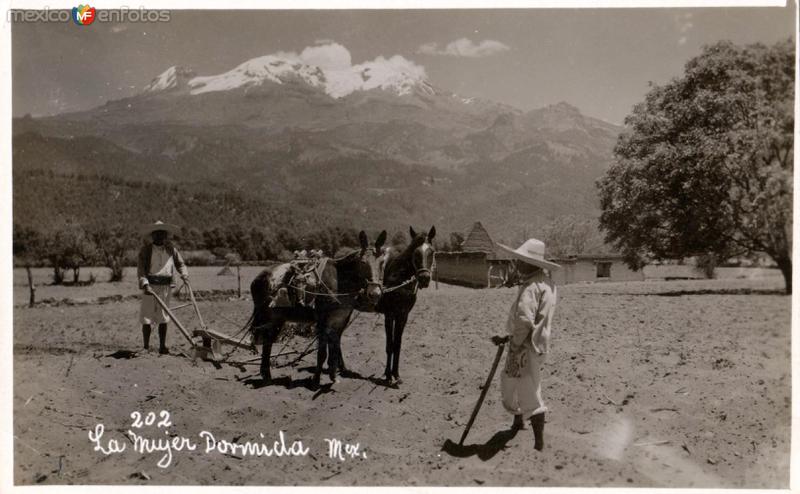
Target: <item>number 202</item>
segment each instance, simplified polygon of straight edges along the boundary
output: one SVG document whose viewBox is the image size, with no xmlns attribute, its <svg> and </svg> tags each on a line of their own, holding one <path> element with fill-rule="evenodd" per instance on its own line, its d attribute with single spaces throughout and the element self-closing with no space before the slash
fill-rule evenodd
<svg viewBox="0 0 800 494">
<path fill-rule="evenodd" d="M 150 412 L 145 415 L 144 420 L 142 420 L 142 414 L 137 411 L 133 411 L 130 416 L 133 419 L 132 428 L 140 428 L 143 426 L 152 426 L 156 421 L 157 416 L 154 412 Z M 168 427 L 172 425 L 169 412 L 163 409 L 159 414 L 161 420 L 155 425 L 158 427 Z"/>
</svg>

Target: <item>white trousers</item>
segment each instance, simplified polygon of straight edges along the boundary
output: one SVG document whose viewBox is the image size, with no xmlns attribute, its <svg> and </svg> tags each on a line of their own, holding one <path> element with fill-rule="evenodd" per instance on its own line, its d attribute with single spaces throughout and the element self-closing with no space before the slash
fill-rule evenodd
<svg viewBox="0 0 800 494">
<path fill-rule="evenodd" d="M 169 318 L 167 314 L 156 301 L 153 296 L 143 293 L 140 309 L 140 323 L 143 325 L 156 325 L 169 322 Z M 170 285 L 150 285 L 151 290 L 168 306 L 170 301 L 171 293 L 171 289 Z"/>
<path fill-rule="evenodd" d="M 521 368 L 521 377 L 511 377 L 505 371 L 501 371 L 501 386 L 502 404 L 509 413 L 522 416 L 524 420 L 536 414 L 543 413 L 547 411 L 541 395 L 541 367 L 545 360 L 545 354 L 541 354 L 531 351 L 528 357 L 527 364 Z"/>
</svg>

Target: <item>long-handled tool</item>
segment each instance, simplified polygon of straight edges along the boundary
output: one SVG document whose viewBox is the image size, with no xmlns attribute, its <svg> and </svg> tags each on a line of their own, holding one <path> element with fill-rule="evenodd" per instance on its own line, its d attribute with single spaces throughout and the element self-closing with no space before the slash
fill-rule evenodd
<svg viewBox="0 0 800 494">
<path fill-rule="evenodd" d="M 459 442 L 459 446 L 462 446 L 475 420 L 484 400 L 493 379 L 501 357 L 505 347 L 506 340 L 502 338 L 493 338 L 492 340 L 498 347 L 489 375 L 483 387 L 479 398 L 474 408 L 464 431 Z"/>
<path fill-rule="evenodd" d="M 225 343 L 245 349 L 254 350 L 253 345 L 244 343 L 229 336 L 207 328 L 201 315 L 193 292 L 190 285 L 186 281 L 184 285 L 187 289 L 191 302 L 187 305 L 192 305 L 198 318 L 201 329 L 195 330 L 191 335 L 184 325 L 178 319 L 173 310 L 178 308 L 185 307 L 185 305 L 169 308 L 167 304 L 150 289 L 146 290 L 147 295 L 154 297 L 158 305 L 166 312 L 168 316 L 175 324 L 183 335 L 189 342 L 193 351 L 193 358 L 200 358 L 204 360 L 211 360 L 217 362 L 223 360 L 221 353 L 221 343 Z M 195 341 L 193 338 L 202 337 L 202 345 Z"/>
<path fill-rule="evenodd" d="M 145 293 L 153 297 L 159 306 L 166 312 L 169 317 L 176 325 L 180 331 L 189 342 L 193 349 L 196 348 L 196 345 L 189 333 L 186 329 L 177 318 L 172 311 L 160 297 L 159 297 L 148 287 Z"/>
</svg>

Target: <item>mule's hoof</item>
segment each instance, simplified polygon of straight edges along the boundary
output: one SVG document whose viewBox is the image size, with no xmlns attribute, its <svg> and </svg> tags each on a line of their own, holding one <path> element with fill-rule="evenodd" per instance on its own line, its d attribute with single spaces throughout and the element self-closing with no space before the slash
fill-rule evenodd
<svg viewBox="0 0 800 494">
<path fill-rule="evenodd" d="M 393 376 L 392 379 L 393 384 L 395 385 L 399 385 L 403 383 L 403 380 L 398 376 Z"/>
<path fill-rule="evenodd" d="M 321 382 L 321 378 L 319 374 L 315 374 L 312 378 L 312 386 L 316 388 L 319 388 Z"/>
</svg>

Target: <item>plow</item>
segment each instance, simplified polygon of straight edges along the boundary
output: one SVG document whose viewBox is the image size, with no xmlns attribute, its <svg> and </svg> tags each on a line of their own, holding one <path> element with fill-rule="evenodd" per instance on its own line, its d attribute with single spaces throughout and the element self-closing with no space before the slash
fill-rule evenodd
<svg viewBox="0 0 800 494">
<path fill-rule="evenodd" d="M 153 297 L 158 305 L 162 308 L 191 346 L 193 360 L 200 359 L 219 363 L 226 361 L 231 352 L 224 354 L 221 345 L 226 344 L 234 347 L 234 350 L 238 348 L 249 350 L 254 353 L 258 353 L 253 342 L 246 343 L 249 320 L 239 332 L 245 334 L 240 339 L 209 328 L 206 324 L 199 309 L 195 295 L 188 281 L 185 281 L 175 295 L 179 295 L 184 289 L 190 301 L 171 307 L 151 290 L 147 290 L 146 294 Z M 196 318 L 198 327 L 191 332 L 177 316 L 175 312 L 188 307 L 192 308 Z"/>
</svg>

